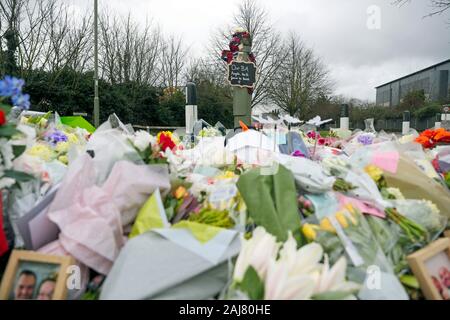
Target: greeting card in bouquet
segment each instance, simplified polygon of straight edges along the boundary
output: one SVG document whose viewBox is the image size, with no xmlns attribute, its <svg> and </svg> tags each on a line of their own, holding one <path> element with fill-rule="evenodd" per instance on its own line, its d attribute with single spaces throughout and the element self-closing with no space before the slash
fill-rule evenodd
<svg viewBox="0 0 450 320">
<path fill-rule="evenodd" d="M 59 230 L 58 226 L 47 217 L 48 208 L 54 199 L 59 188 L 59 185 L 51 189 L 37 205 L 17 221 L 17 227 L 22 238 L 26 249 L 31 250 L 36 250 L 58 238 Z"/>
</svg>

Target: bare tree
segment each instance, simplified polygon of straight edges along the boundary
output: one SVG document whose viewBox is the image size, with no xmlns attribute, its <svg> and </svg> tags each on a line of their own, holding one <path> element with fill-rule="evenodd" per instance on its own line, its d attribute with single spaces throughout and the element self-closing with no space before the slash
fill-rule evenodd
<svg viewBox="0 0 450 320">
<path fill-rule="evenodd" d="M 158 26 L 154 26 L 148 19 L 143 28 L 133 21 L 129 13 L 126 19 L 122 19 L 116 16 L 112 16 L 105 12 L 100 20 L 100 68 L 101 76 L 112 83 L 120 83 L 134 81 L 138 83 L 144 83 L 153 86 L 159 84 L 160 78 L 159 69 L 159 60 L 161 45 L 161 34 Z"/>
<path fill-rule="evenodd" d="M 17 35 L 20 21 L 20 17 L 24 1 L 25 0 L 5 0 L 0 2 L 0 21 L 5 21 L 5 24 L 1 23 L 4 30 L 1 30 L 1 40 L 3 45 L 3 39 L 5 39 L 6 45 L 6 51 L 2 54 L 4 57 L 5 72 L 10 73 L 15 73 L 17 70 L 16 55 L 16 51 L 19 44 L 18 36 Z"/>
<path fill-rule="evenodd" d="M 439 14 L 441 14 L 446 11 L 450 9 L 450 0 L 429 0 L 432 10 L 427 16 L 431 16 Z M 400 6 L 410 2 L 412 0 L 395 0 L 393 4 L 400 5 Z"/>
<path fill-rule="evenodd" d="M 256 82 L 252 100 L 252 107 L 265 102 L 268 98 L 268 90 L 270 86 L 270 82 L 283 60 L 279 55 L 281 44 L 281 36 L 275 29 L 271 23 L 269 15 L 265 8 L 259 5 L 256 0 L 244 0 L 238 7 L 233 19 L 234 26 L 229 26 L 218 29 L 216 33 L 212 36 L 210 47 L 211 55 L 213 55 L 213 61 L 215 61 L 217 70 L 223 74 L 222 83 L 225 84 L 226 63 L 220 60 L 219 56 L 221 51 L 227 47 L 234 28 L 239 27 L 246 29 L 250 34 L 252 38 L 252 50 L 256 57 L 256 64 L 258 69 Z"/>
<path fill-rule="evenodd" d="M 181 38 L 177 38 L 174 36 L 170 36 L 169 39 L 162 44 L 160 59 L 161 72 L 162 80 L 162 86 L 172 88 L 177 88 L 183 75 L 184 69 L 186 65 L 186 60 L 187 50 L 185 49 Z"/>
<path fill-rule="evenodd" d="M 295 33 L 290 33 L 287 39 L 283 49 L 287 54 L 283 54 L 283 63 L 278 67 L 277 72 L 272 75 L 272 79 L 268 92 L 271 101 L 281 109 L 293 116 L 303 117 L 311 111 L 311 107 L 320 96 L 327 95 L 331 89 L 331 84 L 329 79 L 328 72 L 321 60 L 316 56 L 312 49 L 308 48 Z"/>
</svg>

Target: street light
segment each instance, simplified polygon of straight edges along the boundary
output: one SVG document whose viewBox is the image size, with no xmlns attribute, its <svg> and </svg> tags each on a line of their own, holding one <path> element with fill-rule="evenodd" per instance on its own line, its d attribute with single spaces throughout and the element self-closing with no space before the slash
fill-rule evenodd
<svg viewBox="0 0 450 320">
<path fill-rule="evenodd" d="M 94 125 L 97 129 L 99 125 L 99 108 L 98 85 L 98 0 L 94 0 L 94 89 L 95 93 L 94 100 L 94 112 L 93 116 L 94 120 Z"/>
</svg>

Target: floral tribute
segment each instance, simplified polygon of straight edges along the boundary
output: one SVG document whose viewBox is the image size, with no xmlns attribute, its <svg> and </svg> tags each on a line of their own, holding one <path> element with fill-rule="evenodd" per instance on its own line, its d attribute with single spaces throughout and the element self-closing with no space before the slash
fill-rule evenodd
<svg viewBox="0 0 450 320">
<path fill-rule="evenodd" d="M 440 128 L 435 130 L 429 129 L 428 129 L 422 132 L 415 140 L 416 142 L 421 144 L 425 149 L 430 149 L 434 148 L 437 144 L 442 143 L 450 143 L 450 132 L 448 131 L 443 128 Z"/>
</svg>

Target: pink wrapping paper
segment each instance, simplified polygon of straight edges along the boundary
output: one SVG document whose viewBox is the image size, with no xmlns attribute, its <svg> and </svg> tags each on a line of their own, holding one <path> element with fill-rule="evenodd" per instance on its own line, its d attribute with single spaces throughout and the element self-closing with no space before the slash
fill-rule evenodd
<svg viewBox="0 0 450 320">
<path fill-rule="evenodd" d="M 107 274 L 125 242 L 123 234 L 123 227 L 133 222 L 139 209 L 157 187 L 163 190 L 169 189 L 170 185 L 168 177 L 155 172 L 147 165 L 137 165 L 127 161 L 120 161 L 115 164 L 108 178 L 101 187 L 95 185 L 95 170 L 93 160 L 87 155 L 77 159 L 77 163 L 73 167 L 71 166 L 67 175 L 49 210 L 48 216 L 61 230 L 59 241 L 62 247 L 74 257 L 89 267 L 102 274 Z"/>
<path fill-rule="evenodd" d="M 399 159 L 399 153 L 395 151 L 391 151 L 387 152 L 376 152 L 373 154 L 371 163 L 376 166 L 391 173 L 392 173 L 396 174 L 398 165 Z"/>
<path fill-rule="evenodd" d="M 342 208 L 347 204 L 350 204 L 357 208 L 360 211 L 366 214 L 368 214 L 382 218 L 385 218 L 385 214 L 384 212 L 365 203 L 357 199 L 351 198 L 339 193 L 337 193 L 341 209 Z"/>
</svg>

